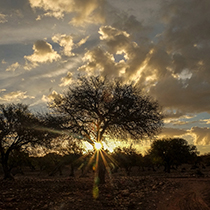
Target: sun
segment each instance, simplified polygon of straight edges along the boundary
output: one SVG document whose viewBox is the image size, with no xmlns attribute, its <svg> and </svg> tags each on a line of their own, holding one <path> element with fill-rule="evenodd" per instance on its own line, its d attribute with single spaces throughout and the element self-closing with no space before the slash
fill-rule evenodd
<svg viewBox="0 0 210 210">
<path fill-rule="evenodd" d="M 101 150 L 103 146 L 100 142 L 95 142 L 94 144 L 94 148 L 97 150 Z"/>
</svg>

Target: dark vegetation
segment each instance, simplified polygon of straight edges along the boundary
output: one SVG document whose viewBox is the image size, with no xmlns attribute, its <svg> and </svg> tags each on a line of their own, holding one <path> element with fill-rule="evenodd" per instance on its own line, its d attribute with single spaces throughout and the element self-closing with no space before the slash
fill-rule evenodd
<svg viewBox="0 0 210 210">
<path fill-rule="evenodd" d="M 210 166 L 210 155 L 197 156 L 198 153 L 195 146 L 191 146 L 183 139 L 165 139 L 154 141 L 150 150 L 144 156 L 136 151 L 136 149 L 131 146 L 130 147 L 116 148 L 113 153 L 106 152 L 108 158 L 106 159 L 112 174 L 120 172 L 123 175 L 130 176 L 134 173 L 137 175 L 145 171 L 153 171 L 154 174 L 156 171 L 168 173 L 176 171 L 185 172 L 183 168 L 186 165 L 192 169 L 204 168 L 206 166 Z M 76 176 L 82 177 L 84 176 L 88 176 L 93 173 L 95 161 L 93 161 L 89 166 L 88 163 L 94 153 L 82 153 L 82 149 L 64 151 L 63 154 L 60 154 L 53 152 L 40 157 L 34 157 L 23 151 L 14 150 L 9 157 L 8 164 L 11 169 L 11 172 L 14 176 L 18 174 L 34 174 L 38 176 L 42 175 L 47 176 L 47 175 L 52 176 L 57 175 L 62 176 L 63 174 L 71 176 L 74 176 L 76 170 Z M 185 146 L 181 145 L 178 147 L 168 149 L 166 148 L 163 153 L 161 148 L 156 148 L 157 151 L 154 151 L 154 145 L 164 142 L 168 142 L 171 144 L 178 144 L 183 141 Z M 183 151 L 183 154 L 176 151 Z M 184 146 L 188 148 L 184 151 Z M 0 172 L 3 173 L 3 167 Z M 165 156 L 167 153 L 167 159 Z M 170 165 L 166 162 L 170 162 Z M 79 148 L 78 146 L 74 146 Z"/>
<path fill-rule="evenodd" d="M 157 101 L 154 100 L 150 97 L 142 93 L 139 88 L 132 83 L 128 84 L 124 84 L 120 79 L 110 79 L 97 76 L 93 76 L 89 77 L 80 77 L 75 85 L 69 87 L 68 91 L 61 96 L 54 99 L 48 106 L 54 111 L 52 116 L 56 119 L 60 119 L 58 123 L 62 129 L 65 129 L 80 136 L 94 146 L 94 142 L 103 142 L 106 138 L 119 139 L 127 139 L 128 135 L 133 139 L 139 141 L 144 137 L 150 137 L 158 133 L 162 125 L 162 116 L 160 107 Z M 105 183 L 105 169 L 102 156 L 99 155 L 97 163 L 98 164 L 97 171 L 99 177 L 100 183 Z"/>
<path fill-rule="evenodd" d="M 106 174 L 106 183 L 100 186 L 99 195 L 97 199 L 93 199 L 93 194 L 94 162 L 88 166 L 88 163 L 91 158 L 92 154 L 81 154 L 78 150 L 60 155 L 56 153 L 49 153 L 42 157 L 32 157 L 24 152 L 16 152 L 12 153 L 9 160 L 9 164 L 13 166 L 11 172 L 15 179 L 11 181 L 9 180 L 0 180 L 1 185 L 0 194 L 0 209 L 88 209 L 140 209 L 144 210 L 161 209 L 165 208 L 156 208 L 161 200 L 164 203 L 177 190 L 186 185 L 187 180 L 195 179 L 192 184 L 200 183 L 204 177 L 205 186 L 210 182 L 208 178 L 210 174 L 210 155 L 208 154 L 202 156 L 192 155 L 189 159 L 185 159 L 177 165 L 171 165 L 170 172 L 164 170 L 165 166 L 165 161 L 155 161 L 160 158 L 151 153 L 151 149 L 145 156 L 140 155 L 132 146 L 127 148 L 116 148 L 114 152 L 110 154 L 110 160 L 108 161 L 111 172 Z M 3 178 L 3 170 L 0 168 L 0 173 Z M 188 203 L 192 203 L 191 199 Z"/>
<path fill-rule="evenodd" d="M 176 161 L 170 167 L 170 172 L 165 170 L 165 159 L 161 159 L 161 156 L 153 154 L 152 149 L 144 156 L 140 154 L 131 146 L 127 148 L 116 148 L 114 152 L 109 154 L 109 159 L 107 158 L 108 165 L 106 177 L 106 183 L 100 186 L 99 195 L 97 199 L 93 199 L 93 180 L 95 177 L 95 162 L 88 164 L 93 154 L 82 154 L 78 145 L 68 145 L 68 148 L 75 148 L 63 151 L 62 155 L 55 153 L 49 153 L 41 157 L 37 157 L 29 156 L 28 153 L 14 150 L 11 154 L 8 162 L 11 169 L 11 174 L 15 179 L 11 181 L 5 180 L 0 180 L 1 187 L 0 190 L 0 209 L 75 209 L 135 209 L 149 210 L 158 209 L 165 209 L 157 206 L 161 201 L 164 205 L 171 195 L 183 186 L 186 186 L 186 179 L 197 178 L 191 184 L 198 183 L 198 179 L 205 178 L 203 182 L 206 187 L 210 171 L 210 155 L 197 156 L 196 151 L 186 158 L 180 160 L 178 166 Z M 179 153 L 173 153 L 175 160 L 179 157 Z M 168 139 L 162 141 L 177 141 L 177 139 Z M 0 172 L 3 178 L 3 171 L 1 167 Z M 185 181 L 177 181 L 185 177 Z M 187 148 L 192 148 L 189 144 Z M 190 205 L 193 200 L 189 200 Z M 187 209 L 185 205 L 182 209 Z M 205 209 L 202 205 L 200 209 Z M 190 152 L 186 151 L 187 155 Z"/>
<path fill-rule="evenodd" d="M 4 173 L 4 178 L 7 179 L 7 178 L 12 179 L 11 173 L 10 173 L 13 166 L 13 162 L 9 164 L 9 160 L 17 154 L 21 154 L 22 151 L 27 150 L 28 146 L 32 148 L 38 145 L 43 145 L 47 146 L 53 137 L 54 137 L 58 134 L 52 132 L 48 132 L 48 129 L 42 129 L 43 127 L 48 128 L 46 122 L 43 117 L 42 119 L 35 115 L 30 112 L 27 105 L 19 104 L 11 104 L 7 105 L 0 105 L 0 147 L 1 163 Z"/>
<path fill-rule="evenodd" d="M 81 76 L 77 85 L 70 87 L 68 91 L 54 99 L 49 105 L 49 109 L 53 112 L 42 114 L 34 114 L 29 110 L 27 105 L 21 104 L 14 104 L 0 105 L 0 174 L 4 180 L 1 180 L 1 189 L 0 209 L 13 208 L 19 200 L 29 199 L 33 200 L 33 204 L 29 202 L 26 206 L 20 205 L 17 209 L 87 209 L 83 202 L 83 207 L 77 203 L 75 207 L 60 207 L 64 205 L 73 205 L 74 201 L 70 199 L 78 200 L 78 196 L 85 195 L 91 204 L 96 206 L 96 200 L 101 199 L 99 209 L 125 209 L 121 206 L 126 205 L 126 209 L 154 209 L 154 206 L 150 206 L 147 201 L 154 189 L 165 190 L 171 190 L 163 184 L 163 180 L 158 180 L 150 177 L 170 177 L 170 174 L 180 177 L 209 177 L 205 170 L 210 164 L 210 154 L 199 156 L 195 145 L 189 145 L 187 141 L 179 138 L 156 140 L 151 144 L 151 148 L 143 155 L 137 152 L 132 143 L 129 147 L 117 147 L 112 153 L 103 150 L 87 152 L 82 146 L 82 141 L 87 141 L 94 146 L 95 142 L 108 141 L 109 138 L 126 140 L 128 136 L 137 142 L 150 137 L 160 132 L 163 117 L 158 103 L 148 96 L 142 94 L 134 84 L 124 84 L 119 80 L 108 80 L 107 78 L 95 77 L 86 78 Z M 142 201 L 136 198 L 131 202 L 123 198 L 130 197 L 133 191 L 133 196 L 142 196 L 146 199 Z M 102 206 L 101 194 L 111 204 L 107 206 Z M 49 193 L 49 199 L 45 202 L 40 203 L 40 199 Z M 10 207 L 4 202 L 11 202 L 16 203 Z M 57 200 L 62 194 L 64 197 L 62 202 Z M 40 157 L 35 151 L 43 151 Z M 137 204 L 141 203 L 141 208 L 136 208 Z M 31 193 L 31 198 L 25 198 Z M 11 188 L 15 192 L 9 192 Z M 58 203 L 52 203 L 52 199 Z M 92 197 L 97 198 L 95 201 Z"/>
</svg>

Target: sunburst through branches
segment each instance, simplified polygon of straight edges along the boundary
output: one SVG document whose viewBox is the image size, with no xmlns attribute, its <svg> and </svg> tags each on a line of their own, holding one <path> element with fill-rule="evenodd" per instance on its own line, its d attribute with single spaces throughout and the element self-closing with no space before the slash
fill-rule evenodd
<svg viewBox="0 0 210 210">
<path fill-rule="evenodd" d="M 100 176 L 100 171 L 102 167 L 105 170 L 108 175 L 110 181 L 111 187 L 112 185 L 112 178 L 111 169 L 118 165 L 116 161 L 112 157 L 112 156 L 107 153 L 104 149 L 104 145 L 102 141 L 97 141 L 92 137 L 87 139 L 87 137 L 84 137 L 80 135 L 71 133 L 66 131 L 62 131 L 54 129 L 51 129 L 43 127 L 37 127 L 34 129 L 41 130 L 47 130 L 48 132 L 57 133 L 61 135 L 67 135 L 79 140 L 80 141 L 88 142 L 92 146 L 92 150 L 90 150 L 77 160 L 76 161 L 80 162 L 81 160 L 82 163 L 80 168 L 83 168 L 83 174 L 87 173 L 89 169 L 93 170 L 94 171 L 93 190 L 92 189 L 93 198 L 96 199 L 99 197 L 99 184 L 101 183 Z M 86 158 L 88 158 L 88 161 L 86 165 L 84 163 Z M 92 128 L 92 129 L 94 133 L 95 128 Z"/>
<path fill-rule="evenodd" d="M 94 145 L 95 150 L 101 150 L 103 146 L 102 143 L 98 142 L 95 142 Z"/>
</svg>

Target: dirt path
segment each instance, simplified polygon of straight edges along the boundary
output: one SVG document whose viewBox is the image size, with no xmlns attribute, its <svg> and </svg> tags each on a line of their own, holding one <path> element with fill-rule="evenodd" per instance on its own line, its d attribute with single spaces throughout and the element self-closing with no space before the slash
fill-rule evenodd
<svg viewBox="0 0 210 210">
<path fill-rule="evenodd" d="M 174 194 L 166 194 L 162 199 L 157 206 L 157 210 L 210 210 L 210 180 L 205 178 L 201 179 L 201 178 L 197 179 L 197 178 L 189 178 L 187 179 L 177 179 L 176 182 L 180 184 L 178 185 L 181 186 L 172 193 Z"/>
</svg>

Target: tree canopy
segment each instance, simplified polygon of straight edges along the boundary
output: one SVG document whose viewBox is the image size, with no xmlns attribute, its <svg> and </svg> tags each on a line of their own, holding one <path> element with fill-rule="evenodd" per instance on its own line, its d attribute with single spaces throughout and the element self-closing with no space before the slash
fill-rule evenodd
<svg viewBox="0 0 210 210">
<path fill-rule="evenodd" d="M 162 164 L 165 166 L 165 171 L 170 173 L 170 169 L 172 165 L 178 166 L 184 163 L 188 162 L 198 154 L 196 146 L 192 145 L 189 145 L 187 141 L 181 138 L 174 138 L 172 139 L 167 139 L 157 140 L 152 143 L 149 153 L 153 158 L 153 160 Z"/>
<path fill-rule="evenodd" d="M 51 140 L 51 136 L 56 135 L 52 132 L 50 132 L 43 126 L 46 126 L 46 122 L 40 119 L 29 111 L 28 106 L 23 104 L 9 104 L 5 105 L 1 104 L 0 107 L 0 148 L 1 162 L 3 167 L 5 178 L 12 178 L 10 173 L 11 169 L 8 164 L 8 160 L 10 155 L 12 151 L 17 150 L 25 149 L 29 146 L 33 146 L 37 144 L 44 144 Z"/>
<path fill-rule="evenodd" d="M 110 79 L 97 76 L 93 76 L 89 77 L 80 77 L 77 84 L 69 87 L 68 91 L 64 93 L 61 97 L 57 97 L 54 101 L 49 104 L 49 107 L 53 109 L 57 115 L 63 116 L 64 119 L 62 127 L 68 129 L 86 139 L 91 143 L 101 141 L 105 135 L 117 138 L 122 138 L 126 139 L 128 135 L 133 139 L 138 140 L 146 136 L 151 136 L 156 134 L 159 132 L 162 125 L 162 116 L 160 107 L 157 101 L 154 100 L 150 97 L 143 94 L 133 83 L 125 84 L 119 79 Z"/>
<path fill-rule="evenodd" d="M 120 79 L 110 79 L 99 76 L 93 76 L 89 77 L 79 77 L 77 84 L 70 86 L 67 92 L 60 96 L 55 98 L 48 106 L 53 109 L 55 114 L 58 116 L 58 122 L 60 122 L 63 117 L 63 122 L 61 123 L 61 127 L 68 130 L 79 138 L 86 140 L 94 146 L 96 142 L 100 143 L 107 138 L 127 139 L 129 137 L 135 140 L 141 140 L 143 137 L 155 135 L 159 132 L 162 125 L 162 116 L 160 107 L 157 101 L 153 100 L 152 98 L 141 93 L 141 91 L 132 83 L 127 84 L 122 82 Z M 102 152 L 98 159 L 96 174 L 97 172 L 101 184 L 105 182 L 105 168 L 103 163 Z"/>
</svg>

